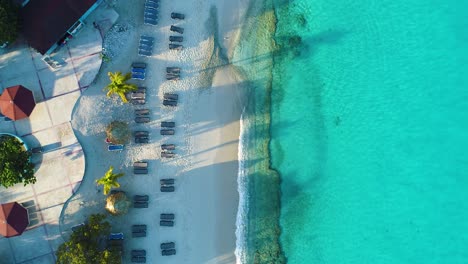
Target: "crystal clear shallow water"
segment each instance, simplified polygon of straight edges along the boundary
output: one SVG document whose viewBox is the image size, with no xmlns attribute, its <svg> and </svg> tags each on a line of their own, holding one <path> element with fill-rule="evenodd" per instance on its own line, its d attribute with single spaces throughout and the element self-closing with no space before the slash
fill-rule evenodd
<svg viewBox="0 0 468 264">
<path fill-rule="evenodd" d="M 281 174 L 281 244 L 289 263 L 468 263 L 468 254 L 465 249 L 468 242 L 468 175 L 468 140 L 466 136 L 468 129 L 468 53 L 466 47 L 468 39 L 467 1 L 352 1 L 296 0 L 287 4 L 278 2 L 276 40 L 281 52 L 275 56 L 271 102 L 271 164 Z"/>
</svg>

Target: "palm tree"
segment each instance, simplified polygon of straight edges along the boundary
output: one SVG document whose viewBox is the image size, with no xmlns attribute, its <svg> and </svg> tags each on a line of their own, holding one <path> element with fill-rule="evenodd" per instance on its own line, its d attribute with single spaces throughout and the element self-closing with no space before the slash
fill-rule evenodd
<svg viewBox="0 0 468 264">
<path fill-rule="evenodd" d="M 111 189 L 112 188 L 116 188 L 120 187 L 120 185 L 117 181 L 117 179 L 125 175 L 123 173 L 119 173 L 117 174 L 113 173 L 113 166 L 110 166 L 109 170 L 107 171 L 103 177 L 95 181 L 99 185 L 103 185 L 103 191 L 104 195 L 107 195 Z"/>
<path fill-rule="evenodd" d="M 128 92 L 137 90 L 137 86 L 134 84 L 127 83 L 127 81 L 131 79 L 131 75 L 132 74 L 128 73 L 124 75 L 120 72 L 114 72 L 116 73 L 108 72 L 108 75 L 111 83 L 104 88 L 108 90 L 107 95 L 108 97 L 112 95 L 113 94 L 118 94 L 121 98 L 124 103 L 127 103 L 128 101 L 125 95 Z"/>
</svg>

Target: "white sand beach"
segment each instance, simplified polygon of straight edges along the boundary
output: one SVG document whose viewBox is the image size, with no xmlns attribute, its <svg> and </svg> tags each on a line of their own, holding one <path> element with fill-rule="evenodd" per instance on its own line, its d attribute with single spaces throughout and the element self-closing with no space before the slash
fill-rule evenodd
<svg viewBox="0 0 468 264">
<path fill-rule="evenodd" d="M 235 263 L 236 229 L 236 216 L 239 196 L 237 191 L 239 124 L 245 87 L 241 86 L 242 81 L 232 66 L 218 66 L 227 63 L 226 58 L 208 62 L 219 46 L 225 54 L 231 54 L 239 36 L 239 32 L 249 1 L 201 0 L 161 2 L 159 26 L 143 25 L 143 0 L 135 1 L 116 1 L 114 7 L 119 15 L 116 27 L 124 29 L 110 34 L 111 43 L 104 42 L 112 60 L 103 64 L 100 74 L 78 101 L 71 121 L 86 156 L 86 173 L 79 191 L 64 212 L 64 225 L 82 221 L 91 213 L 101 212 L 104 207 L 104 196 L 94 182 L 112 165 L 115 172 L 123 172 L 127 175 L 120 179 L 121 187 L 130 197 L 137 194 L 146 194 L 150 196 L 149 209 L 131 209 L 127 215 L 118 217 L 109 216 L 114 231 L 126 233 L 124 263 L 130 263 L 130 249 L 143 249 L 147 250 L 147 263 Z M 130 63 L 139 61 L 147 63 L 147 78 L 143 81 L 131 81 L 139 86 L 147 87 L 146 104 L 141 107 L 122 103 L 118 97 L 107 98 L 102 90 L 108 83 L 107 72 L 130 72 Z M 128 122 L 132 131 L 145 130 L 150 132 L 150 142 L 146 144 L 135 144 L 132 139 L 122 152 L 108 152 L 104 132 L 105 126 L 113 120 Z M 173 24 L 184 28 L 184 50 L 171 52 L 168 48 L 168 37 L 173 34 L 168 28 Z M 141 57 L 137 55 L 139 37 L 143 34 L 154 37 L 156 41 L 152 57 Z M 160 146 L 163 142 L 177 144 L 176 159 L 161 159 Z M 134 123 L 134 109 L 150 108 L 152 122 L 144 124 Z M 182 79 L 178 81 L 166 81 L 164 77 L 165 67 L 176 66 L 182 68 Z M 179 105 L 174 108 L 162 106 L 162 99 L 165 91 L 179 94 Z M 168 241 L 176 242 L 177 255 L 162 257 L 158 244 Z M 160 121 L 176 121 L 175 136 L 160 136 Z M 133 175 L 132 164 L 138 160 L 144 160 L 149 162 L 149 175 Z M 132 224 L 147 224 L 149 234 L 144 238 L 132 238 L 130 230 Z M 175 193 L 160 193 L 159 180 L 164 178 L 175 178 Z M 175 213 L 175 227 L 159 227 L 159 213 Z M 208 23 L 212 6 L 217 8 L 218 32 L 212 32 L 216 27 Z M 171 20 L 170 13 L 175 11 L 186 14 L 186 19 L 182 21 Z M 104 21 L 97 21 L 98 25 L 103 26 Z M 216 39 L 221 46 L 215 45 Z"/>
</svg>

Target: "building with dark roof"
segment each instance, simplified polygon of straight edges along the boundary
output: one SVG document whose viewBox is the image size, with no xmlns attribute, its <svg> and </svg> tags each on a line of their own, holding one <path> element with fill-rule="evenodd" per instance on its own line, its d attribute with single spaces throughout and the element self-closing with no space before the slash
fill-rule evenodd
<svg viewBox="0 0 468 264">
<path fill-rule="evenodd" d="M 24 35 L 30 46 L 43 55 L 47 55 L 51 53 L 58 47 L 64 44 L 76 34 L 77 34 L 84 24 L 84 19 L 104 0 L 29 0 L 20 11 L 20 15 L 22 22 L 22 30 Z"/>
</svg>

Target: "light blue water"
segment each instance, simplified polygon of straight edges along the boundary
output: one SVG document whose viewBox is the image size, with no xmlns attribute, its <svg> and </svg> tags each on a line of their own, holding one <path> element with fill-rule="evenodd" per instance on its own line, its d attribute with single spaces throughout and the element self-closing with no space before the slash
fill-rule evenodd
<svg viewBox="0 0 468 264">
<path fill-rule="evenodd" d="M 345 0 L 339 1 L 317 0 L 297 0 L 282 4 L 278 0 L 276 41 L 284 50 L 277 56 L 273 74 L 271 147 L 272 165 L 281 174 L 281 245 L 289 263 L 392 263 L 468 263 L 468 1 L 444 0 Z"/>
</svg>

